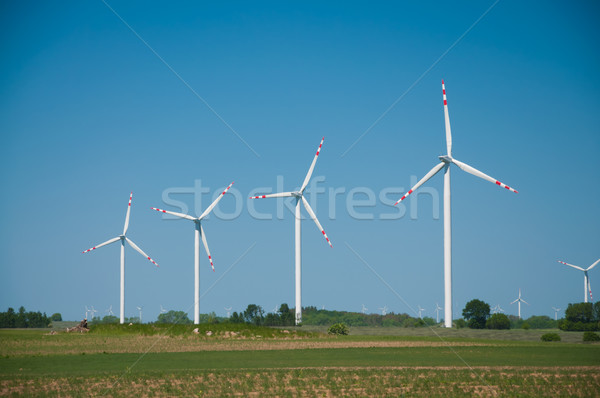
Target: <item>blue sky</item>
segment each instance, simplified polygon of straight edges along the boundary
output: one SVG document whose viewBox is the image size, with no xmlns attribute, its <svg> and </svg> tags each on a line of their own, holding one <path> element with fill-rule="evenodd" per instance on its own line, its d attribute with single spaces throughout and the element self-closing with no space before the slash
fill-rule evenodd
<svg viewBox="0 0 600 398">
<path fill-rule="evenodd" d="M 180 211 L 163 200 L 165 194 L 186 204 L 191 214 L 208 206 L 214 194 L 233 181 L 236 195 L 226 195 L 218 209 L 231 214 L 239 205 L 240 215 L 231 220 L 212 216 L 203 224 L 215 264 L 215 274 L 201 251 L 201 312 L 225 313 L 224 306 L 240 311 L 253 302 L 269 310 L 283 302 L 294 302 L 293 215 L 286 210 L 278 220 L 276 199 L 252 203 L 256 212 L 273 215 L 272 221 L 253 218 L 246 198 L 258 188 L 275 188 L 279 175 L 286 191 L 301 185 L 322 135 L 326 139 L 313 177 L 322 191 L 310 201 L 334 246 L 331 250 L 309 219 L 303 222 L 303 305 L 358 311 L 364 303 L 372 313 L 386 304 L 390 312 L 409 312 L 421 304 L 431 316 L 436 302 L 443 306 L 442 175 L 432 178 L 421 195 L 396 210 L 380 200 L 381 191 L 401 192 L 433 167 L 445 150 L 441 79 L 446 81 L 455 157 L 520 190 L 516 195 L 454 168 L 452 177 L 454 312 L 457 318 L 468 299 L 479 298 L 515 314 L 518 288 L 531 305 L 522 307 L 523 315 L 553 314 L 551 307 L 582 300 L 582 273 L 556 263 L 560 259 L 586 267 L 600 257 L 600 174 L 594 165 L 600 146 L 598 5 L 594 2 L 499 2 L 440 59 L 494 2 L 424 3 L 251 3 L 243 2 L 213 3 L 107 2 L 183 80 L 185 84 L 101 1 L 35 4 L 5 3 L 1 6 L 0 149 L 3 218 L 0 229 L 0 306 L 62 313 L 65 319 L 81 319 L 86 305 L 103 311 L 119 302 L 119 246 L 114 244 L 84 255 L 80 252 L 121 233 L 130 190 L 134 192 L 129 236 L 161 265 L 158 269 L 128 247 L 126 253 L 126 316 L 137 316 L 136 306 L 143 305 L 145 320 L 156 318 L 159 308 L 193 311 L 193 224 L 186 221 L 164 220 L 151 206 Z M 348 210 L 348 200 L 367 199 L 373 191 L 375 204 Z M 600 268 L 590 272 L 592 288 L 600 298 Z M 357 257 L 356 252 L 397 292 L 401 300 Z M 197 183 L 211 190 L 206 194 L 188 194 Z M 398 98 L 402 98 L 356 144 L 352 146 Z M 405 214 L 396 220 L 383 219 L 390 214 Z"/>
</svg>

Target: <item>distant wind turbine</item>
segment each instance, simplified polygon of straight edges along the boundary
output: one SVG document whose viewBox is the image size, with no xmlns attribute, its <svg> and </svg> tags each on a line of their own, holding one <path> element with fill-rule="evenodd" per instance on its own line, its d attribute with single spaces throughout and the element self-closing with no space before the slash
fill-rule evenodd
<svg viewBox="0 0 600 398">
<path fill-rule="evenodd" d="M 300 203 L 302 203 L 331 248 L 332 244 L 308 202 L 304 197 L 304 192 L 312 175 L 317 159 L 320 153 L 324 138 L 323 137 L 310 167 L 302 185 L 298 191 L 269 194 L 251 197 L 251 199 L 273 198 L 286 197 L 293 197 L 296 199 L 295 212 L 295 314 L 295 320 L 296 324 L 302 323 L 301 284 L 301 210 Z"/>
<path fill-rule="evenodd" d="M 395 203 L 395 205 L 402 201 L 441 170 L 444 169 L 444 275 L 445 297 L 445 327 L 452 328 L 452 289 L 451 224 L 451 201 L 450 178 L 450 166 L 454 164 L 464 171 L 516 193 L 518 192 L 510 187 L 474 168 L 452 157 L 452 140 L 448 109 L 444 82 L 442 79 L 443 98 L 445 123 L 447 154 L 439 157 L 440 162 L 432 169 L 414 186 Z"/>
<path fill-rule="evenodd" d="M 504 311 L 500 306 L 498 303 L 496 306 L 492 308 L 492 313 L 503 313 Z"/>
<path fill-rule="evenodd" d="M 139 316 L 140 324 L 142 324 L 142 314 L 143 306 L 139 306 L 135 307 L 137 308 L 139 312 Z"/>
<path fill-rule="evenodd" d="M 418 306 L 418 314 L 419 318 L 423 319 L 422 318 L 422 312 L 427 311 L 419 305 Z"/>
<path fill-rule="evenodd" d="M 232 309 L 232 307 L 226 307 L 224 308 L 227 314 L 227 317 L 230 318 L 230 312 Z"/>
<path fill-rule="evenodd" d="M 112 310 L 112 305 L 110 305 L 110 307 L 104 312 L 108 315 L 111 316 L 115 315 L 114 314 Z"/>
<path fill-rule="evenodd" d="M 360 311 L 364 314 L 366 314 L 366 313 L 368 309 L 363 303 L 362 305 L 362 311 Z"/>
<path fill-rule="evenodd" d="M 199 217 L 193 217 L 189 215 L 152 207 L 153 210 L 183 218 L 194 222 L 195 230 L 195 241 L 194 264 L 194 279 L 195 283 L 194 298 L 194 324 L 200 324 L 200 282 L 199 257 L 200 249 L 199 242 L 201 236 L 204 247 L 212 268 L 213 272 L 215 271 L 212 258 L 207 243 L 205 233 L 200 222 L 210 213 L 234 183 L 233 181 L 212 203 Z"/>
<path fill-rule="evenodd" d="M 389 307 L 385 306 L 383 307 L 377 308 L 380 309 L 383 316 L 385 316 L 387 313 L 388 308 Z"/>
<path fill-rule="evenodd" d="M 92 306 L 90 311 L 91 313 L 91 318 L 92 322 L 95 316 L 95 313 L 99 312 Z"/>
<path fill-rule="evenodd" d="M 438 303 L 436 303 L 436 309 L 435 307 L 436 317 L 436 323 L 440 324 L 439 323 L 439 311 L 443 309 L 444 308 L 440 307 Z"/>
<path fill-rule="evenodd" d="M 595 267 L 600 261 L 600 259 L 599 259 L 587 268 L 585 269 L 581 267 L 574 265 L 558 260 L 559 263 L 569 266 L 584 272 L 584 302 L 588 303 L 588 290 L 589 292 L 590 301 L 593 301 L 591 287 L 588 272 L 589 271 Z"/>
<path fill-rule="evenodd" d="M 129 223 L 132 199 L 132 192 L 130 195 L 123 233 L 116 237 L 82 252 L 86 253 L 106 245 L 116 242 L 120 240 L 121 244 L 120 271 L 120 323 L 124 324 L 125 302 L 125 297 L 124 293 L 125 287 L 125 241 L 134 249 L 158 267 L 158 264 L 137 246 L 133 241 L 126 237 L 126 233 L 128 228 Z"/>
<path fill-rule="evenodd" d="M 529 305 L 526 301 L 521 298 L 521 290 L 519 287 L 519 295 L 517 299 L 512 302 L 511 301 L 511 305 L 515 303 L 518 303 L 518 316 L 520 320 L 521 318 L 521 302 L 525 303 L 525 304 Z"/>
<path fill-rule="evenodd" d="M 161 304 L 160 307 L 160 314 L 167 313 L 168 311 L 166 309 L 165 310 Z"/>
<path fill-rule="evenodd" d="M 552 307 L 555 312 L 555 321 L 557 320 L 557 316 L 558 312 L 562 311 L 561 310 L 560 308 Z"/>
</svg>

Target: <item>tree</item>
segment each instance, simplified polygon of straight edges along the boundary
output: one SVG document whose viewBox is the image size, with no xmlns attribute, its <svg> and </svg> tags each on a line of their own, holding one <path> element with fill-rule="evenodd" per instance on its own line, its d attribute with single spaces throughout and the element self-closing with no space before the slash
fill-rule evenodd
<svg viewBox="0 0 600 398">
<path fill-rule="evenodd" d="M 245 322 L 253 324 L 259 326 L 263 324 L 264 318 L 264 310 L 259 306 L 255 304 L 250 304 L 244 312 L 243 315 Z"/>
<path fill-rule="evenodd" d="M 505 314 L 497 313 L 492 315 L 491 316 L 486 322 L 486 327 L 489 329 L 510 329 L 510 320 Z"/>
<path fill-rule="evenodd" d="M 333 325 L 328 329 L 328 334 L 337 335 L 347 335 L 349 334 L 349 330 L 347 325 L 343 323 L 337 323 Z"/>
<path fill-rule="evenodd" d="M 234 323 L 244 323 L 243 315 L 236 312 L 235 313 L 234 311 L 229 320 L 229 322 Z"/>
<path fill-rule="evenodd" d="M 157 323 L 178 324 L 191 324 L 192 322 L 188 317 L 187 313 L 183 311 L 177 311 L 171 310 L 166 313 L 161 314 L 158 316 Z"/>
<path fill-rule="evenodd" d="M 51 315 L 50 320 L 53 321 L 62 321 L 62 315 L 59 313 L 55 313 Z"/>
<path fill-rule="evenodd" d="M 290 308 L 289 307 L 287 303 L 282 303 L 279 309 L 279 313 L 281 320 L 281 325 L 284 326 L 291 326 L 295 325 L 295 318 L 294 314 Z"/>
<path fill-rule="evenodd" d="M 490 305 L 478 299 L 474 299 L 467 303 L 462 313 L 465 320 L 467 320 L 467 324 L 469 328 L 478 329 L 483 329 L 486 325 L 486 321 L 490 314 Z"/>
<path fill-rule="evenodd" d="M 588 323 L 594 321 L 593 304 L 591 303 L 569 303 L 567 308 L 565 311 L 565 315 L 566 319 L 572 322 L 577 322 Z"/>
</svg>

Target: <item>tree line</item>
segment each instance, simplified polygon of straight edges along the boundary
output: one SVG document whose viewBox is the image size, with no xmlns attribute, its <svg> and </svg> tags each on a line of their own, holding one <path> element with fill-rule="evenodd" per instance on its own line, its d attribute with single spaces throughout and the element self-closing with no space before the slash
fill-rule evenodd
<svg viewBox="0 0 600 398">
<path fill-rule="evenodd" d="M 28 311 L 22 306 L 17 311 L 9 307 L 6 312 L 0 312 L 0 328 L 44 328 L 49 327 L 51 320 L 45 313 Z"/>
</svg>

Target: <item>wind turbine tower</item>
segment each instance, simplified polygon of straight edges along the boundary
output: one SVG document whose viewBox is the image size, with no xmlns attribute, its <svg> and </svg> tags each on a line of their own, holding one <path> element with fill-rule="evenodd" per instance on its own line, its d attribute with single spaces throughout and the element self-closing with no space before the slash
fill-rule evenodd
<svg viewBox="0 0 600 398">
<path fill-rule="evenodd" d="M 591 287 L 588 272 L 596 266 L 600 261 L 599 259 L 591 265 L 585 269 L 579 266 L 570 264 L 562 261 L 558 260 L 559 263 L 569 266 L 578 270 L 583 271 L 584 275 L 584 302 L 587 303 L 588 301 L 588 291 L 589 293 L 590 301 L 593 301 Z"/>
<path fill-rule="evenodd" d="M 125 241 L 134 249 L 158 267 L 158 264 L 137 246 L 133 241 L 126 237 L 129 223 L 132 199 L 132 192 L 130 195 L 123 232 L 122 234 L 116 237 L 82 252 L 86 253 L 101 247 L 115 242 L 120 241 L 121 245 L 120 268 L 120 323 L 124 324 L 125 302 L 125 293 L 124 295 L 125 287 Z"/>
<path fill-rule="evenodd" d="M 450 166 L 455 165 L 464 171 L 478 177 L 491 182 L 517 194 L 516 190 L 508 186 L 465 163 L 459 161 L 452 157 L 452 139 L 446 95 L 444 82 L 442 79 L 443 102 L 445 122 L 446 144 L 447 151 L 446 155 L 439 156 L 440 163 L 435 166 L 414 186 L 395 203 L 395 205 L 402 201 L 416 190 L 423 184 L 444 168 L 444 273 L 445 307 L 445 327 L 452 328 L 452 265 L 451 224 L 451 201 L 450 178 Z"/>
<path fill-rule="evenodd" d="M 519 287 L 519 294 L 517 299 L 512 302 L 511 301 L 511 305 L 515 303 L 518 303 L 518 316 L 520 320 L 521 318 L 521 302 L 525 303 L 525 304 L 529 305 L 526 301 L 521 298 L 521 290 Z"/>
<path fill-rule="evenodd" d="M 302 185 L 298 191 L 286 192 L 262 195 L 251 197 L 251 199 L 276 198 L 285 197 L 294 197 L 296 202 L 295 207 L 295 319 L 296 325 L 302 322 L 301 267 L 301 203 L 303 204 L 306 210 L 331 248 L 332 244 L 308 202 L 304 196 L 304 192 L 312 175 L 316 162 L 321 150 L 324 139 L 323 136 L 310 167 Z"/>
</svg>

